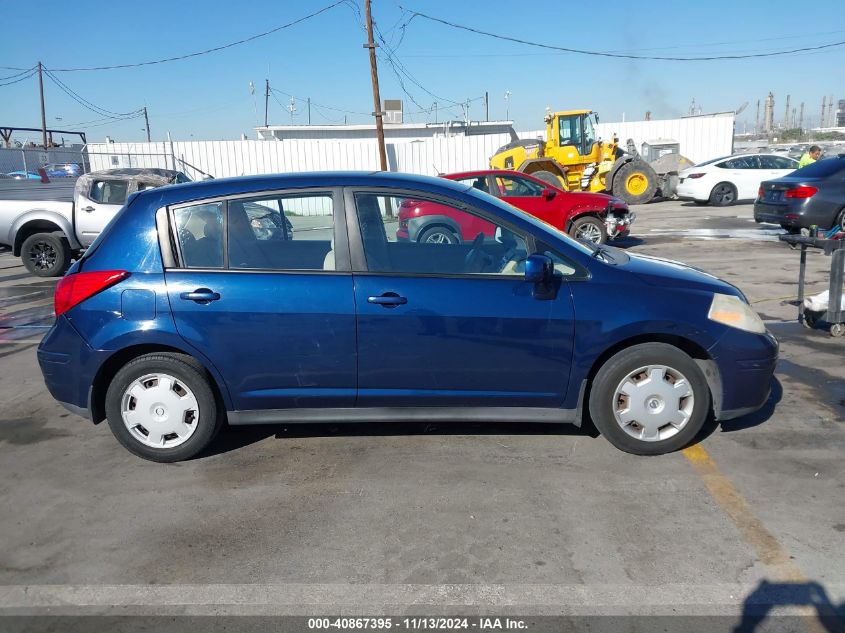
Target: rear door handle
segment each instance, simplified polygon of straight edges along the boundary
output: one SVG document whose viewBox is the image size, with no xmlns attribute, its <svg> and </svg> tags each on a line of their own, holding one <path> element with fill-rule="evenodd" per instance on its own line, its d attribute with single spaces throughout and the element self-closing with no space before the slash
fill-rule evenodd
<svg viewBox="0 0 845 633">
<path fill-rule="evenodd" d="M 95 211 L 95 208 L 92 206 L 86 206 L 88 207 L 83 207 L 82 210 L 89 213 Z"/>
<path fill-rule="evenodd" d="M 203 304 L 206 304 L 210 302 L 219 300 L 222 296 L 218 293 L 206 288 L 199 288 L 192 292 L 185 292 L 180 294 L 180 298 L 184 300 L 188 300 Z"/>
<path fill-rule="evenodd" d="M 388 292 L 378 296 L 371 296 L 367 298 L 368 303 L 380 305 L 384 307 L 391 308 L 401 305 L 407 304 L 407 298 L 398 295 L 398 294 L 392 292 Z"/>
</svg>

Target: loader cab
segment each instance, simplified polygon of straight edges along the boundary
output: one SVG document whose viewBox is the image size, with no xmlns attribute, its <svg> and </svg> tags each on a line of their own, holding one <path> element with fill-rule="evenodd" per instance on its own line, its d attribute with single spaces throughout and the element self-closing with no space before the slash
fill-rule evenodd
<svg viewBox="0 0 845 633">
<path fill-rule="evenodd" d="M 564 164 L 573 164 L 594 162 L 599 152 L 596 130 L 597 118 L 595 113 L 588 111 L 572 111 L 568 112 L 559 112 L 549 116 L 551 132 L 547 137 L 554 140 L 556 146 L 553 151 L 558 157 L 558 161 Z"/>
</svg>

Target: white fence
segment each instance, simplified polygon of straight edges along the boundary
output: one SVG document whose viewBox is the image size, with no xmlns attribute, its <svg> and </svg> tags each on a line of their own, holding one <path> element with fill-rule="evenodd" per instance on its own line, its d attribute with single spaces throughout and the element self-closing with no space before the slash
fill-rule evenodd
<svg viewBox="0 0 845 633">
<path fill-rule="evenodd" d="M 306 171 L 345 170 L 375 170 L 379 168 L 376 140 L 297 140 L 278 141 L 253 140 L 143 143 L 111 143 L 89 144 L 86 148 L 92 170 L 120 167 L 159 167 L 181 169 L 196 179 L 207 173 L 217 178 L 233 176 Z M 487 168 L 491 157 L 497 149 L 511 141 L 509 134 L 438 137 L 421 140 L 388 142 L 386 146 L 389 170 L 430 175 Z M 644 141 L 660 138 L 679 141 L 681 153 L 696 162 L 731 153 L 734 115 L 715 115 L 662 121 L 646 121 L 600 124 L 598 132 L 603 138 L 610 138 L 615 132 L 623 145 L 628 138 L 633 138 L 639 150 Z M 521 138 L 544 137 L 545 131 L 520 133 Z"/>
<path fill-rule="evenodd" d="M 114 143 L 88 144 L 87 149 L 92 170 L 126 167 L 158 167 L 179 169 L 196 178 L 205 172 L 217 178 L 244 175 L 306 171 L 345 170 L 377 170 L 379 166 L 377 145 L 374 139 L 349 141 L 309 140 L 261 141 L 256 140 L 146 143 Z M 511 140 L 508 134 L 491 135 L 426 139 L 422 141 L 387 143 L 386 147 L 389 170 L 430 175 L 488 167 L 490 156 L 500 147 Z"/>
<path fill-rule="evenodd" d="M 680 153 L 696 163 L 731 154 L 733 141 L 735 116 L 732 112 L 712 115 L 704 115 L 677 119 L 599 123 L 596 130 L 598 137 L 609 140 L 615 134 L 619 139 L 620 144 L 623 149 L 628 138 L 633 139 L 637 150 L 641 151 L 644 142 L 660 139 L 676 140 L 680 145 Z M 545 129 L 519 132 L 519 137 L 524 139 L 539 138 L 545 139 Z"/>
</svg>

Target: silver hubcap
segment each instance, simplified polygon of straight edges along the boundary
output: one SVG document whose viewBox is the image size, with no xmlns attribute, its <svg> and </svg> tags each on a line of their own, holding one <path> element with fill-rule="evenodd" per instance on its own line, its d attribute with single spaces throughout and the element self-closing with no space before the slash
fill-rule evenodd
<svg viewBox="0 0 845 633">
<path fill-rule="evenodd" d="M 443 233 L 437 232 L 428 236 L 425 241 L 426 243 L 441 244 L 451 244 L 451 241 L 449 237 Z"/>
<path fill-rule="evenodd" d="M 642 441 L 653 442 L 669 439 L 682 430 L 690 420 L 694 407 L 694 396 L 691 386 L 685 376 L 676 370 L 662 365 L 649 365 L 638 369 L 628 374 L 619 384 L 614 393 L 614 415 L 617 423 L 628 435 Z"/>
<path fill-rule="evenodd" d="M 601 232 L 599 227 L 592 223 L 588 223 L 583 225 L 576 231 L 576 239 L 585 239 L 595 243 L 599 242 L 601 238 Z"/>
<path fill-rule="evenodd" d="M 129 386 L 123 395 L 121 409 L 123 422 L 133 437 L 144 445 L 156 448 L 171 448 L 181 445 L 191 437 L 196 430 L 200 413 L 196 397 L 184 383 L 175 377 L 160 372 L 140 377 Z"/>
</svg>

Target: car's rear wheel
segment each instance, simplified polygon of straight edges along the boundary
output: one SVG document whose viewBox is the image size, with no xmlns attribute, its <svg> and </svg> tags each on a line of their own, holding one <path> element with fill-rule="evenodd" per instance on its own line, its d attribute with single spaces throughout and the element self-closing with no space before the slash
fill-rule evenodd
<svg viewBox="0 0 845 633">
<path fill-rule="evenodd" d="M 202 451 L 212 440 L 222 424 L 223 416 L 212 389 L 208 375 L 198 363 L 188 356 L 167 353 L 145 355 L 131 361 L 118 371 L 108 388 L 106 396 L 106 413 L 111 431 L 122 445 L 136 455 L 152 461 L 171 462 L 187 459 Z"/>
<path fill-rule="evenodd" d="M 418 239 L 419 243 L 432 244 L 446 244 L 451 245 L 458 244 L 460 240 L 459 236 L 446 227 L 440 226 L 436 226 L 425 230 L 421 233 Z"/>
<path fill-rule="evenodd" d="M 840 230 L 845 231 L 845 208 L 843 208 L 838 217 L 834 226 L 838 226 Z"/>
<path fill-rule="evenodd" d="M 25 267 L 31 273 L 40 277 L 55 277 L 63 275 L 69 266 L 71 257 L 70 246 L 66 238 L 50 233 L 37 233 L 26 238 L 21 246 L 21 257 Z"/>
<path fill-rule="evenodd" d="M 714 206 L 729 206 L 737 201 L 737 191 L 733 184 L 725 182 L 716 185 L 711 192 L 709 202 Z"/>
<path fill-rule="evenodd" d="M 569 233 L 574 239 L 589 241 L 596 244 L 604 244 L 607 240 L 607 233 L 606 228 L 603 222 L 597 218 L 592 216 L 583 216 L 573 220 Z"/>
<path fill-rule="evenodd" d="M 710 390 L 703 373 L 693 359 L 676 347 L 661 343 L 645 343 L 622 350 L 607 361 L 599 370 L 592 384 L 589 401 L 589 411 L 596 428 L 616 447 L 626 452 L 641 455 L 659 455 L 679 449 L 691 442 L 703 425 L 710 411 Z"/>
</svg>

